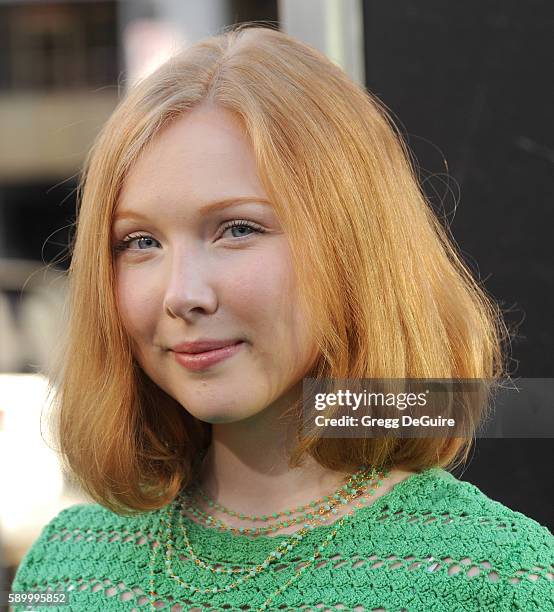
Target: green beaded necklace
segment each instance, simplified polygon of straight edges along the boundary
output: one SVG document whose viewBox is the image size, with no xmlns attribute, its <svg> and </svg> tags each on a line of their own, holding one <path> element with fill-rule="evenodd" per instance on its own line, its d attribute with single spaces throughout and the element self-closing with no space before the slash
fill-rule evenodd
<svg viewBox="0 0 554 612">
<path fill-rule="evenodd" d="M 260 566 L 252 566 L 245 568 L 240 568 L 227 570 L 207 564 L 197 557 L 190 543 L 183 520 L 183 516 L 182 512 L 178 512 L 179 525 L 183 534 L 186 549 L 195 564 L 216 573 L 226 573 L 230 574 L 237 573 L 250 573 L 254 574 L 253 569 Z M 301 537 L 296 537 L 290 541 L 282 541 L 277 550 L 272 552 L 265 562 L 261 564 L 264 568 L 268 566 L 263 564 L 271 562 L 271 557 L 279 558 L 287 551 L 289 551 L 300 542 L 304 534 L 311 529 L 317 524 L 322 524 L 327 517 L 322 516 L 312 519 L 304 524 L 305 531 L 301 530 L 292 535 L 297 536 L 300 534 Z M 344 504 L 358 497 L 364 492 L 364 488 L 359 487 L 348 494 L 344 500 Z"/>
<path fill-rule="evenodd" d="M 231 516 L 236 516 L 242 519 L 248 519 L 252 521 L 266 521 L 272 518 L 277 518 L 281 516 L 289 515 L 296 511 L 299 512 L 329 500 L 328 496 L 315 500 L 303 506 L 296 507 L 296 510 L 286 510 L 272 513 L 271 515 L 246 515 L 242 513 L 238 513 L 212 500 L 198 485 L 193 492 L 198 494 L 207 502 L 209 506 L 221 511 Z M 347 482 L 338 489 L 335 494 L 347 488 L 354 481 L 362 477 L 368 471 L 362 466 L 358 471 L 351 475 Z M 371 470 L 374 472 L 375 468 Z"/>
<path fill-rule="evenodd" d="M 316 519 L 309 520 L 302 529 L 291 535 L 288 541 L 282 541 L 276 551 L 272 551 L 263 563 L 249 568 L 239 568 L 228 570 L 224 568 L 210 566 L 197 557 L 191 547 L 183 520 L 183 503 L 181 497 L 181 502 L 170 504 L 166 510 L 167 520 L 162 513 L 160 517 L 161 526 L 158 532 L 159 542 L 161 547 L 163 528 L 165 524 L 166 536 L 166 553 L 165 566 L 167 575 L 192 592 L 214 593 L 231 590 L 262 571 L 285 553 L 293 549 L 303 538 L 305 534 L 315 528 Z M 246 573 L 245 577 L 239 577 L 231 584 L 221 588 L 215 587 L 203 589 L 185 582 L 173 572 L 172 565 L 173 547 L 174 543 L 172 525 L 172 517 L 175 510 L 179 510 L 180 518 L 180 526 L 182 530 L 187 550 L 194 560 L 196 565 L 217 573 Z M 258 612 L 266 611 L 271 601 L 301 576 L 303 572 L 314 563 L 324 549 L 335 536 L 341 526 L 351 518 L 355 510 L 353 507 L 350 511 L 333 524 L 334 528 L 317 548 L 314 553 L 302 567 L 288 580 L 265 600 Z M 152 609 L 156 611 L 155 600 L 156 593 L 154 589 L 154 569 L 158 546 L 155 546 L 150 559 L 150 601 Z M 378 469 L 379 477 L 377 486 L 381 486 L 381 478 L 386 478 L 390 470 Z M 357 497 L 362 493 L 358 488 L 354 493 L 348 494 L 348 501 Z M 373 488 L 364 498 L 366 502 L 374 492 Z M 357 508 L 364 504 L 358 503 Z"/>
<path fill-rule="evenodd" d="M 231 516 L 235 516 L 243 520 L 262 521 L 266 522 L 271 518 L 277 518 L 285 515 L 286 520 L 263 527 L 252 528 L 236 527 L 231 527 L 220 520 L 194 506 L 194 494 L 200 491 L 197 486 L 191 493 L 185 493 L 185 507 L 188 513 L 200 519 L 209 527 L 215 527 L 223 531 L 230 531 L 236 535 L 260 535 L 276 531 L 311 519 L 318 515 L 322 516 L 328 513 L 337 514 L 336 506 L 347 503 L 346 497 L 362 487 L 366 487 L 368 483 L 375 478 L 377 470 L 373 467 L 369 472 L 364 466 L 356 472 L 338 489 L 330 496 L 325 496 L 295 509 L 285 510 L 268 515 L 248 515 L 231 510 L 215 502 L 202 492 L 201 497 L 208 501 L 209 505 Z M 300 516 L 292 517 L 294 513 L 300 513 Z"/>
</svg>

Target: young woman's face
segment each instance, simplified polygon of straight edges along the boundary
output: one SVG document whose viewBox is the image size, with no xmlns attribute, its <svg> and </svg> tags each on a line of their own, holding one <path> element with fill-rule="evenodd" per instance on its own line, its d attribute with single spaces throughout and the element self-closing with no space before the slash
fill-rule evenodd
<svg viewBox="0 0 554 612">
<path fill-rule="evenodd" d="M 308 326 L 308 314 L 300 309 L 289 244 L 258 177 L 253 149 L 239 123 L 230 112 L 217 107 L 199 106 L 170 124 L 149 144 L 126 178 L 115 214 L 111 238 L 116 246 L 115 259 L 118 307 L 123 324 L 133 343 L 135 358 L 148 376 L 197 418 L 210 423 L 239 421 L 259 413 L 300 381 L 314 363 L 318 353 Z M 176 345 L 209 339 L 240 345 L 203 355 L 192 360 Z M 219 358 L 226 354 L 227 358 L 209 362 L 209 356 Z M 227 206 L 216 205 L 224 201 L 233 203 Z"/>
</svg>

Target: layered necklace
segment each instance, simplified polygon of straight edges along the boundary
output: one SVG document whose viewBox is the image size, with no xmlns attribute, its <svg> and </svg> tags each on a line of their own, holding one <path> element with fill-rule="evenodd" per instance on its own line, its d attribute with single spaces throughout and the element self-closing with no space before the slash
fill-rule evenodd
<svg viewBox="0 0 554 612">
<path fill-rule="evenodd" d="M 239 513 L 217 503 L 197 486 L 190 491 L 183 491 L 160 517 L 160 528 L 158 534 L 159 546 L 154 547 L 150 560 L 150 599 L 152 610 L 155 610 L 154 569 L 158 549 L 165 543 L 165 570 L 167 575 L 190 593 L 216 593 L 230 591 L 264 571 L 273 563 L 281 559 L 283 555 L 294 549 L 311 530 L 327 521 L 330 515 L 337 514 L 339 508 L 345 506 L 352 500 L 356 500 L 354 507 L 337 521 L 331 524 L 333 528 L 316 549 L 313 554 L 292 577 L 267 598 L 258 611 L 265 611 L 276 596 L 280 594 L 304 573 L 317 559 L 339 530 L 352 516 L 356 508 L 360 508 L 370 500 L 389 473 L 386 469 L 361 466 L 359 470 L 350 476 L 347 481 L 331 495 L 316 499 L 303 506 L 259 516 Z M 288 539 L 280 542 L 276 549 L 271 552 L 262 563 L 245 567 L 224 567 L 220 564 L 213 565 L 199 558 L 194 551 L 188 537 L 184 517 L 187 513 L 198 518 L 208 526 L 237 535 L 257 536 L 289 527 L 298 523 L 305 522 L 300 530 L 288 535 Z M 216 574 L 240 574 L 232 583 L 219 587 L 202 588 L 186 582 L 173 572 L 175 514 L 177 514 L 177 524 L 182 534 L 186 550 L 191 560 L 196 566 Z M 257 528 L 239 528 L 230 526 L 203 511 L 194 504 L 195 494 L 203 499 L 210 508 L 215 508 L 228 515 L 244 520 L 267 522 L 271 519 L 286 518 L 280 522 Z M 297 512 L 301 516 L 293 517 Z"/>
</svg>

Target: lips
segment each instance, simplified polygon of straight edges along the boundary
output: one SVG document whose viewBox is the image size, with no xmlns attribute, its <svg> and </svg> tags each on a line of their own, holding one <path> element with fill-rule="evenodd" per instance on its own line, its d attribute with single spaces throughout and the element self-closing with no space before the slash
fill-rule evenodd
<svg viewBox="0 0 554 612">
<path fill-rule="evenodd" d="M 194 371 L 203 370 L 231 357 L 241 351 L 245 342 L 239 341 L 234 344 L 228 345 L 215 349 L 193 353 L 181 352 L 173 351 L 175 359 L 179 364 L 190 370 Z"/>
<path fill-rule="evenodd" d="M 192 342 L 185 342 L 172 347 L 172 350 L 177 353 L 196 354 L 210 351 L 237 344 L 242 341 L 238 339 L 221 340 L 209 339 Z"/>
</svg>

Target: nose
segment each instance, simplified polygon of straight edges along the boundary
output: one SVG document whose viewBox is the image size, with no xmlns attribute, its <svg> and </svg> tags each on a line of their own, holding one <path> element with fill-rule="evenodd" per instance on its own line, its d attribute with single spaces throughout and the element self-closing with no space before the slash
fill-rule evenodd
<svg viewBox="0 0 554 612">
<path fill-rule="evenodd" d="M 209 314 L 214 312 L 217 308 L 217 295 L 209 279 L 209 272 L 207 263 L 197 253 L 193 253 L 190 249 L 185 253 L 178 254 L 171 263 L 164 297 L 164 311 L 172 318 L 181 318 L 191 321 L 201 313 Z"/>
</svg>

